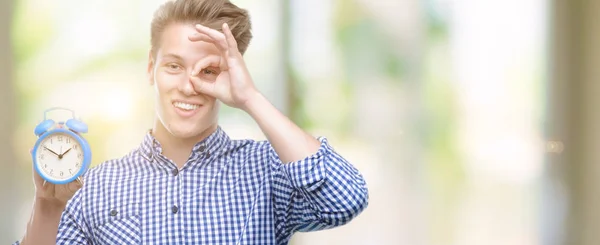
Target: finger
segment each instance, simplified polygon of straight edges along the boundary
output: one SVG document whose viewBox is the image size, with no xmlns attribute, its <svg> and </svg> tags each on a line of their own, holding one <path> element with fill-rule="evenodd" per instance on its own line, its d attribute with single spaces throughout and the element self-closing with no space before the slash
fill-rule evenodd
<svg viewBox="0 0 600 245">
<path fill-rule="evenodd" d="M 225 71 L 228 70 L 229 66 L 226 59 L 219 57 L 218 56 L 219 60 L 216 63 L 212 64 L 208 64 L 210 65 L 214 65 L 219 67 L 221 71 Z M 191 74 L 193 76 L 198 75 L 199 72 L 203 69 L 207 67 L 208 67 L 208 65 L 204 65 L 204 66 L 196 64 Z M 206 36 L 204 37 L 198 38 L 198 40 L 200 40 L 215 44 L 216 47 L 217 45 L 215 42 L 215 40 L 211 39 Z M 224 53 L 226 52 L 221 52 Z"/>
<path fill-rule="evenodd" d="M 212 39 L 208 36 L 204 34 L 196 32 L 189 36 L 188 37 L 189 40 L 194 42 L 197 41 L 203 41 L 207 42 L 214 43 L 214 40 Z"/>
<path fill-rule="evenodd" d="M 197 36 L 191 36 L 188 38 L 192 41 L 202 41 L 206 42 L 211 43 L 217 47 L 218 49 L 219 47 L 219 45 L 216 40 L 213 39 L 205 35 L 197 33 L 192 35 L 199 35 Z M 222 70 L 226 70 L 228 66 L 225 66 L 227 65 L 225 62 L 224 64 L 220 64 L 219 66 L 221 69 Z M 220 49 L 220 51 L 222 54 L 226 54 L 227 52 Z M 226 67 L 222 67 L 222 65 L 226 65 L 224 66 Z"/>
<path fill-rule="evenodd" d="M 76 180 L 69 183 L 68 184 L 68 190 L 72 193 L 76 192 L 78 190 L 83 186 L 83 182 L 77 178 Z"/>
<path fill-rule="evenodd" d="M 229 48 L 230 54 L 231 55 L 236 54 L 234 53 L 239 52 L 237 45 L 237 42 L 230 29 L 227 23 L 224 23 L 223 26 L 223 32 L 226 38 L 227 43 Z"/>
<path fill-rule="evenodd" d="M 190 75 L 191 76 L 196 76 L 204 69 L 210 66 L 219 66 L 221 60 L 220 56 L 212 55 L 204 58 L 198 61 L 194 66 Z"/>
<path fill-rule="evenodd" d="M 204 81 L 198 77 L 193 76 L 189 78 L 192 82 L 192 86 L 196 92 L 208 95 L 212 97 L 217 97 L 216 94 L 215 83 L 212 83 Z"/>
<path fill-rule="evenodd" d="M 82 179 L 80 175 L 79 177 L 76 178 L 76 180 L 82 187 L 83 185 L 83 177 Z"/>
<path fill-rule="evenodd" d="M 224 34 L 218 31 L 204 26 L 200 24 L 195 25 L 196 29 L 196 30 L 202 34 L 204 34 L 211 38 L 214 42 L 214 43 L 217 47 L 218 48 L 223 51 L 227 51 L 228 49 L 228 45 Z"/>
<path fill-rule="evenodd" d="M 44 180 L 43 188 L 42 188 L 44 193 L 48 196 L 54 196 L 56 192 L 56 185 L 55 185 Z"/>
</svg>

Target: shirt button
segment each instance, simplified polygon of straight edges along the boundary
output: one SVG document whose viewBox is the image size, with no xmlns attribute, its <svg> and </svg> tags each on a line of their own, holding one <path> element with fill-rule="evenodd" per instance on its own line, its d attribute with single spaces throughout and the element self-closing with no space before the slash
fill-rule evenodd
<svg viewBox="0 0 600 245">
<path fill-rule="evenodd" d="M 175 204 L 172 208 L 172 213 L 176 214 L 178 211 L 179 209 Z"/>
<path fill-rule="evenodd" d="M 178 170 L 177 168 L 173 169 L 172 172 L 173 176 L 177 176 L 179 171 Z"/>
<path fill-rule="evenodd" d="M 203 151 L 207 148 L 206 147 L 205 145 L 201 145 L 199 148 L 200 153 L 201 152 L 205 152 Z"/>
<path fill-rule="evenodd" d="M 115 210 L 111 210 L 110 215 L 111 216 L 116 216 L 118 212 Z"/>
</svg>

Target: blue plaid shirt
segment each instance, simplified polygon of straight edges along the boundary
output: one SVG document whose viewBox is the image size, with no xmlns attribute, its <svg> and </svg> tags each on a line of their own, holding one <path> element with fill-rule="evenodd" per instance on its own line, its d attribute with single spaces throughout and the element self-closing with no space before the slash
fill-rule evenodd
<svg viewBox="0 0 600 245">
<path fill-rule="evenodd" d="M 296 162 L 283 164 L 268 141 L 233 140 L 219 127 L 216 132 L 194 146 L 191 156 L 181 169 L 161 154 L 161 145 L 148 133 L 139 147 L 120 159 L 111 160 L 89 170 L 85 177 L 85 184 L 68 203 L 60 222 L 56 244 L 287 244 L 295 231 L 314 231 L 344 225 L 360 213 L 368 205 L 368 194 L 364 179 L 359 172 L 330 146 L 324 137 L 318 138 L 321 143 L 320 149 L 313 155 Z"/>
</svg>

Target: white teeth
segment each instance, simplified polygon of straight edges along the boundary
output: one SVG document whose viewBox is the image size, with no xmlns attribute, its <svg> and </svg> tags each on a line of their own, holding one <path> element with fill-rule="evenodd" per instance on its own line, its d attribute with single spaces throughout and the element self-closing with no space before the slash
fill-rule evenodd
<svg viewBox="0 0 600 245">
<path fill-rule="evenodd" d="M 178 108 L 185 110 L 193 110 L 199 107 L 199 105 L 190 104 L 179 102 L 174 102 L 173 105 Z"/>
</svg>

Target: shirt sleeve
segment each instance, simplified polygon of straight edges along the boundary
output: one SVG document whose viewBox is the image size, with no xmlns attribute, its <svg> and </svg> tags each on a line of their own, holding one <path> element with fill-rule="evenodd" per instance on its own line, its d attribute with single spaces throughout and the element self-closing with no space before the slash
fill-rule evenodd
<svg viewBox="0 0 600 245">
<path fill-rule="evenodd" d="M 288 163 L 282 163 L 271 145 L 269 150 L 272 164 L 272 189 L 274 205 L 274 209 L 276 216 L 276 230 L 279 239 L 286 239 L 296 231 L 313 231 L 331 228 L 343 225 L 349 222 L 366 208 L 368 204 L 368 192 L 365 180 L 356 168 L 336 152 L 328 143 L 327 139 L 319 136 L 320 147 L 316 153 L 299 161 Z"/>
<path fill-rule="evenodd" d="M 59 224 L 56 245 L 70 244 L 88 244 L 89 242 L 86 234 L 87 234 L 83 219 L 82 211 L 81 206 L 82 206 L 81 201 L 82 190 L 80 188 L 80 191 L 76 192 L 72 199 L 68 203 L 61 217 L 61 220 Z"/>
</svg>

